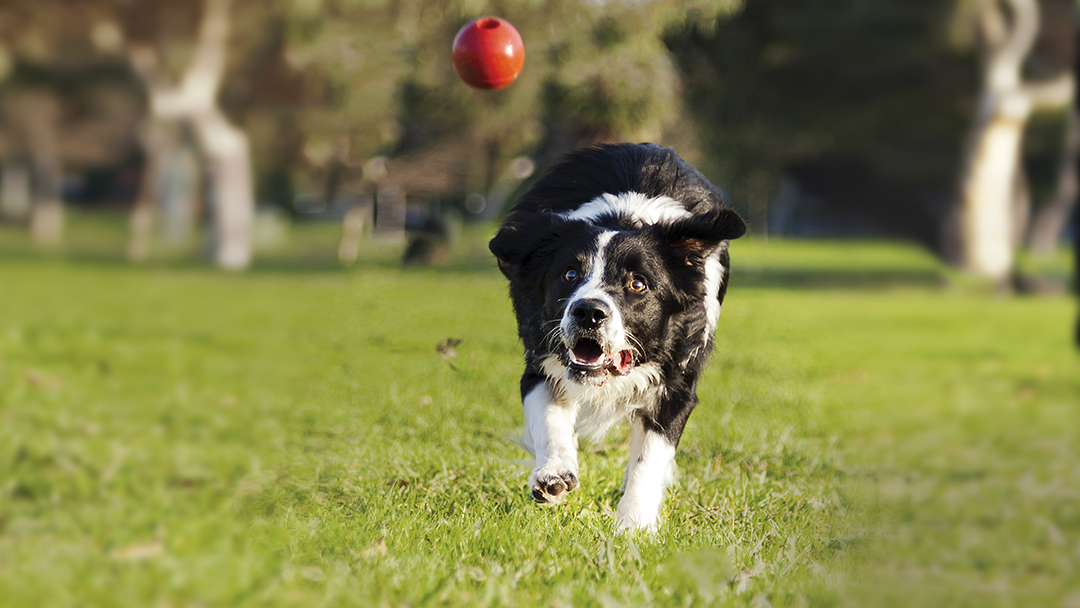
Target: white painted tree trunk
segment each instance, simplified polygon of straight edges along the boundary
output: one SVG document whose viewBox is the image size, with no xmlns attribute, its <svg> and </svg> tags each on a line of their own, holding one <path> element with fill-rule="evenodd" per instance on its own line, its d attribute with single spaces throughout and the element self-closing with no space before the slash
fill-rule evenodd
<svg viewBox="0 0 1080 608">
<path fill-rule="evenodd" d="M 1027 120 L 1034 109 L 1068 103 L 1071 99 L 1073 86 L 1071 74 L 1066 74 L 1051 83 L 1031 84 L 1023 82 L 1021 71 L 1025 59 L 1034 44 L 1039 28 L 1039 8 L 1036 0 L 979 0 L 978 27 L 983 49 L 983 82 L 975 124 L 965 153 L 960 182 L 960 230 L 962 265 L 973 274 L 1004 284 L 1013 270 L 1018 230 L 1015 209 L 1016 185 L 1021 182 L 1021 144 Z M 1002 10 L 1002 2 L 1009 7 L 1008 13 Z"/>
<path fill-rule="evenodd" d="M 226 45 L 230 24 L 229 16 L 232 0 L 206 0 L 194 58 L 178 87 L 170 87 L 161 82 L 153 54 L 145 51 L 132 53 L 132 63 L 146 85 L 150 95 L 152 120 L 166 122 L 182 122 L 191 126 L 196 135 L 209 178 L 211 214 L 213 221 L 212 256 L 218 265 L 230 269 L 242 269 L 250 264 L 251 259 L 255 204 L 249 146 L 246 133 L 231 124 L 216 103 L 225 67 Z"/>
<path fill-rule="evenodd" d="M 987 91 L 982 101 L 983 109 L 971 144 L 969 166 L 963 178 L 961 189 L 962 205 L 962 243 L 965 268 L 974 274 L 1000 281 L 1008 277 L 1014 262 L 1014 219 L 1013 208 L 1017 173 L 1020 169 L 1020 146 L 1030 107 L 1023 96 L 996 95 Z"/>
<path fill-rule="evenodd" d="M 247 268 L 251 261 L 254 214 L 254 196 L 248 139 L 244 133 L 230 124 L 221 112 L 216 110 L 193 116 L 193 124 L 207 159 L 210 173 L 210 202 L 213 219 L 213 248 L 215 261 L 222 267 L 233 269 Z"/>
</svg>

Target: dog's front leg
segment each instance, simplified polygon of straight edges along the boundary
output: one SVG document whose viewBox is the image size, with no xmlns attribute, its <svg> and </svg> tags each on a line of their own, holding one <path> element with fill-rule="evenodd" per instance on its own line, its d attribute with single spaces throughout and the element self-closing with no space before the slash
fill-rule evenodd
<svg viewBox="0 0 1080 608">
<path fill-rule="evenodd" d="M 559 503 L 567 493 L 578 486 L 578 469 L 575 427 L 577 407 L 554 398 L 546 380 L 541 379 L 524 394 L 523 402 L 525 418 L 524 444 L 535 455 L 536 463 L 528 482 L 532 497 L 539 503 L 552 504 Z"/>
<path fill-rule="evenodd" d="M 631 422 L 631 437 L 630 456 L 623 484 L 624 494 L 619 504 L 617 514 L 617 526 L 619 530 L 656 530 L 659 523 L 659 513 L 665 490 L 673 481 L 675 464 L 674 459 L 676 447 L 667 437 L 646 426 L 641 416 L 635 416 Z"/>
</svg>

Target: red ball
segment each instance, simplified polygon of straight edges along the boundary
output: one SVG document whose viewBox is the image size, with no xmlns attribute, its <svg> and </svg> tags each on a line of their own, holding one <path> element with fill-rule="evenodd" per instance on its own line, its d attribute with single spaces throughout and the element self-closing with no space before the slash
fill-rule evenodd
<svg viewBox="0 0 1080 608">
<path fill-rule="evenodd" d="M 509 22 L 497 17 L 488 16 L 476 19 L 462 27 L 454 38 L 452 60 L 459 77 L 466 83 L 474 87 L 484 89 L 501 89 L 513 83 L 523 68 L 525 52 L 523 42 L 519 33 Z"/>
</svg>

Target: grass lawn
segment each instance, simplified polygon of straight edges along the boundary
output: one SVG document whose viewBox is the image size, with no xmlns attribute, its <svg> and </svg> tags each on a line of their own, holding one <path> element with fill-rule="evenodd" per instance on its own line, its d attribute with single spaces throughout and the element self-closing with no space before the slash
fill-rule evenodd
<svg viewBox="0 0 1080 608">
<path fill-rule="evenodd" d="M 265 253 L 253 271 L 230 275 L 173 259 L 135 268 L 119 261 L 120 244 L 67 255 L 28 254 L 13 232 L 0 232 L 0 606 L 748 605 L 753 606 L 1080 606 L 1080 359 L 1069 342 L 1076 306 L 1069 297 L 1002 298 L 949 290 L 935 261 L 911 247 L 884 244 L 738 241 L 732 246 L 735 268 L 713 359 L 678 454 L 680 477 L 664 507 L 665 524 L 657 535 L 615 535 L 613 515 L 628 445 L 621 430 L 582 451 L 582 487 L 558 508 L 534 507 L 525 490 L 525 453 L 513 442 L 522 421 L 516 388 L 522 360 L 503 280 L 483 251 L 483 234 L 473 234 L 443 269 L 399 269 L 396 248 L 368 242 L 361 264 L 347 272 L 333 266 L 333 230 L 311 225 L 295 231 L 288 249 Z M 460 337 L 454 369 L 435 352 L 437 342 Z"/>
</svg>

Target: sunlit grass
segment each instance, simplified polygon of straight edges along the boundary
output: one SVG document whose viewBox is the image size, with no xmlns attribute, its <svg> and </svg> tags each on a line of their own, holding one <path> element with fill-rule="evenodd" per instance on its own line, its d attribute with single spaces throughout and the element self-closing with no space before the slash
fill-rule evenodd
<svg viewBox="0 0 1080 608">
<path fill-rule="evenodd" d="M 891 244 L 739 241 L 734 244 L 735 273 L 718 332 L 718 345 L 679 453 L 680 478 L 664 508 L 665 526 L 656 537 L 613 535 L 613 513 L 627 447 L 622 431 L 582 455 L 582 488 L 558 508 L 537 508 L 525 494 L 525 455 L 513 442 L 521 422 L 517 391 L 520 354 L 503 280 L 484 253 L 482 228 L 468 234 L 447 268 L 398 270 L 397 247 L 368 242 L 364 259 L 351 271 L 336 268 L 332 227 L 294 228 L 288 247 L 238 276 L 162 259 L 140 268 L 121 263 L 123 247 L 106 243 L 97 262 L 64 261 L 53 254 L 0 258 L 0 605 L 281 605 L 763 605 L 1069 605 L 1080 597 L 1080 464 L 1078 449 L 1080 366 L 1068 339 L 1076 307 L 1066 298 L 990 298 L 940 289 L 937 264 L 914 248 Z M 462 338 L 452 369 L 434 350 L 447 337 Z"/>
</svg>

